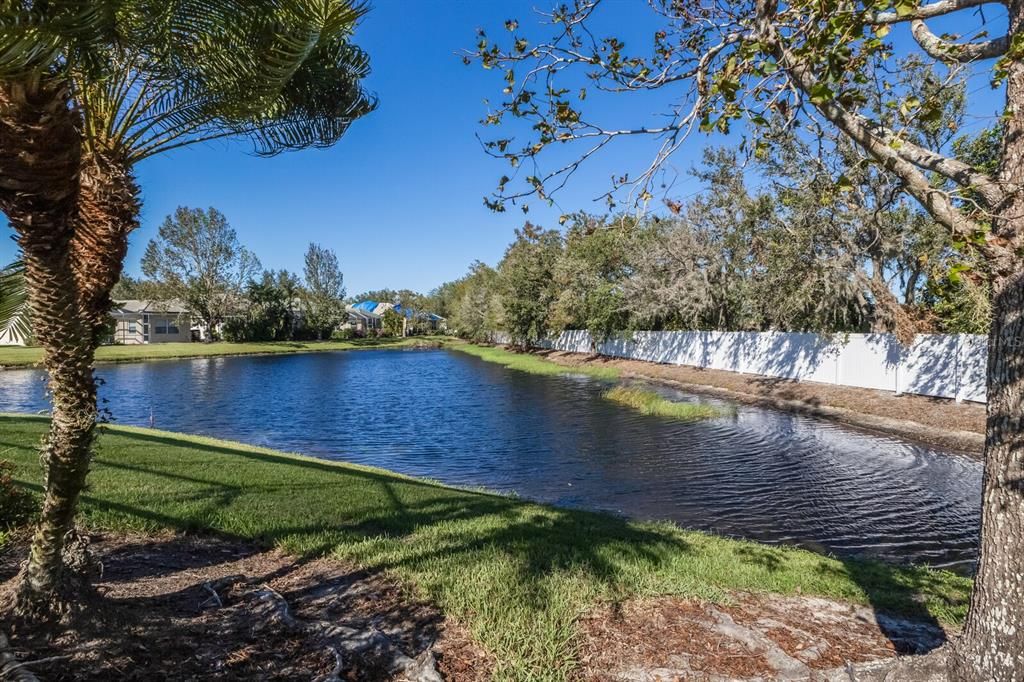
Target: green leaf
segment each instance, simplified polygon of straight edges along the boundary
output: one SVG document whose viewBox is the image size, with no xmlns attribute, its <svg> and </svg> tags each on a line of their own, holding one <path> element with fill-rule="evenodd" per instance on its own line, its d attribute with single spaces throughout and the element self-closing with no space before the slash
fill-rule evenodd
<svg viewBox="0 0 1024 682">
<path fill-rule="evenodd" d="M 810 99 L 813 105 L 822 105 L 834 99 L 835 95 L 834 91 L 829 87 L 823 83 L 818 82 L 810 90 Z"/>
<path fill-rule="evenodd" d="M 914 96 L 909 96 L 900 103 L 900 111 L 902 115 L 909 116 L 912 111 L 920 107 L 921 103 L 918 97 Z"/>
<path fill-rule="evenodd" d="M 925 109 L 923 109 L 919 117 L 919 120 L 931 123 L 940 121 L 942 117 L 942 109 L 936 106 L 932 106 Z"/>
<path fill-rule="evenodd" d="M 894 4 L 894 8 L 898 16 L 905 17 L 914 13 L 918 7 L 918 0 L 897 0 Z"/>
</svg>

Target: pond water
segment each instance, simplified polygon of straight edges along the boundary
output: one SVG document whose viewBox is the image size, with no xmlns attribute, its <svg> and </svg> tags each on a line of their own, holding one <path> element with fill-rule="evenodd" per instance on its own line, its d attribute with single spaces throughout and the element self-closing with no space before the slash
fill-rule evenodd
<svg viewBox="0 0 1024 682">
<path fill-rule="evenodd" d="M 804 416 L 741 405 L 725 417 L 691 424 L 647 417 L 601 398 L 608 384 L 578 376 L 539 376 L 513 371 L 458 352 L 439 350 L 367 350 L 352 352 L 202 359 L 99 366 L 101 400 L 116 422 L 219 437 L 318 457 L 373 465 L 454 484 L 481 486 L 559 505 L 611 511 L 636 518 L 673 520 L 684 526 L 774 543 L 790 543 L 843 555 L 863 555 L 965 569 L 976 557 L 982 467 L 970 458 Z M 41 370 L 0 371 L 0 411 L 34 412 L 48 409 Z M 698 398 L 659 388 L 676 399 Z"/>
</svg>

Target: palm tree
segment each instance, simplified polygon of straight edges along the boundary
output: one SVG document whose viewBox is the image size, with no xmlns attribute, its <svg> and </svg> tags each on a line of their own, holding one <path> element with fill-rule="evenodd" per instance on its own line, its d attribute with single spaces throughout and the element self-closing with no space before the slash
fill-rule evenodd
<svg viewBox="0 0 1024 682">
<path fill-rule="evenodd" d="M 14 227 L 23 256 L 35 339 L 43 348 L 52 402 L 52 421 L 41 452 L 47 478 L 42 511 L 18 588 L 17 611 L 23 618 L 45 615 L 61 602 L 62 551 L 86 477 L 97 412 L 92 363 L 110 305 L 109 292 L 120 276 L 129 232 L 137 226 L 139 199 L 132 169 L 139 161 L 183 146 L 221 138 L 239 137 L 251 140 L 258 154 L 332 145 L 353 121 L 376 106 L 360 83 L 369 71 L 367 55 L 351 43 L 352 30 L 366 8 L 343 0 L 0 0 L 0 207 Z"/>
</svg>

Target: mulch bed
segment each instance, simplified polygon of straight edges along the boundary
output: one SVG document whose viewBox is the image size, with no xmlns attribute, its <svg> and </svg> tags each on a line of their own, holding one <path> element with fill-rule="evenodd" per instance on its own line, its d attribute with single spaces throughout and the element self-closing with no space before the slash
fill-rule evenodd
<svg viewBox="0 0 1024 682">
<path fill-rule="evenodd" d="M 359 570 L 333 559 L 300 560 L 278 551 L 268 551 L 243 541 L 212 537 L 173 535 L 157 536 L 94 536 L 92 550 L 102 564 L 102 576 L 96 585 L 101 596 L 87 618 L 79 615 L 58 632 L 15 633 L 11 641 L 20 662 L 62 656 L 53 662 L 30 666 L 32 671 L 45 680 L 310 680 L 330 674 L 337 664 L 334 655 L 313 637 L 291 631 L 275 621 L 256 618 L 244 597 L 247 588 L 267 586 L 284 597 L 296 618 L 334 622 L 359 629 L 374 629 L 385 634 L 404 654 L 413 657 L 430 648 L 445 679 L 475 681 L 489 679 L 493 663 L 489 655 L 473 642 L 461 626 L 445 618 L 435 606 L 414 598 L 387 576 Z M 369 656 L 345 661 L 340 680 L 391 680 L 380 663 Z M 26 551 L 22 542 L 0 554 L 0 581 L 11 582 Z M 237 574 L 245 577 L 213 592 L 204 586 Z"/>
<path fill-rule="evenodd" d="M 770 677 L 775 671 L 762 654 L 741 642 L 719 636 L 714 631 L 705 605 L 682 600 L 661 599 L 640 601 L 600 609 L 583 620 L 583 660 L 586 678 L 593 680 L 611 680 L 627 670 L 680 669 L 683 665 L 692 673 L 736 678 L 753 677 Z"/>
<path fill-rule="evenodd" d="M 815 671 L 835 671 L 851 664 L 888 659 L 903 653 L 924 653 L 942 645 L 946 634 L 933 624 L 877 617 L 871 609 L 812 597 L 768 595 L 736 594 L 729 605 L 717 605 L 670 597 L 637 600 L 600 608 L 583 619 L 581 655 L 586 680 L 693 680 L 718 679 L 741 680 L 790 678 L 794 675 L 810 677 Z"/>
</svg>

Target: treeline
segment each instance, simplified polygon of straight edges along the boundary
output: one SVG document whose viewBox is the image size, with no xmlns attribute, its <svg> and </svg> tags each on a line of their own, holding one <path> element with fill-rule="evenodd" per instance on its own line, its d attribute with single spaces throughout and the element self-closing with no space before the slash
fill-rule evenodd
<svg viewBox="0 0 1024 682">
<path fill-rule="evenodd" d="M 115 300 L 135 299 L 159 301 L 180 300 L 211 338 L 235 342 L 256 341 L 315 340 L 333 337 L 348 338 L 358 333 L 355 328 L 341 327 L 348 319 L 347 304 L 366 300 L 399 305 L 407 315 L 390 310 L 383 314 L 379 328 L 368 331 L 383 336 L 411 335 L 433 331 L 424 313 L 433 312 L 436 298 L 406 289 L 385 289 L 368 291 L 347 299 L 344 278 L 336 252 L 311 242 L 305 254 L 302 273 L 264 269 L 255 254 L 242 245 L 224 215 L 217 210 L 180 207 L 161 224 L 157 237 L 149 241 L 141 263 L 142 279 L 123 275 L 110 296 Z"/>
<path fill-rule="evenodd" d="M 569 329 L 587 329 L 598 339 L 620 330 L 684 330 L 853 332 L 888 331 L 905 340 L 924 332 L 985 333 L 989 318 L 988 281 L 965 244 L 954 243 L 943 230 L 905 198 L 898 183 L 859 156 L 850 145 L 834 139 L 836 153 L 822 160 L 810 143 L 781 134 L 751 155 L 740 149 L 710 149 L 694 173 L 705 189 L 683 202 L 668 202 L 665 215 L 598 217 L 582 213 L 564 217 L 564 230 L 543 229 L 527 222 L 495 268 L 476 262 L 465 276 L 433 291 L 451 331 L 470 338 L 484 338 L 492 330 L 505 330 L 523 344 Z M 998 145 L 998 134 L 988 130 L 977 138 L 954 141 L 965 154 L 983 155 Z"/>
<path fill-rule="evenodd" d="M 240 341 L 309 340 L 329 337 L 346 318 L 344 278 L 335 252 L 313 243 L 308 246 L 301 275 L 284 270 L 264 270 L 256 256 L 242 245 L 224 215 L 217 210 L 180 207 L 160 225 L 157 237 L 149 242 L 141 263 L 144 279 L 122 276 L 111 295 L 113 299 L 180 300 L 212 339 Z"/>
</svg>

